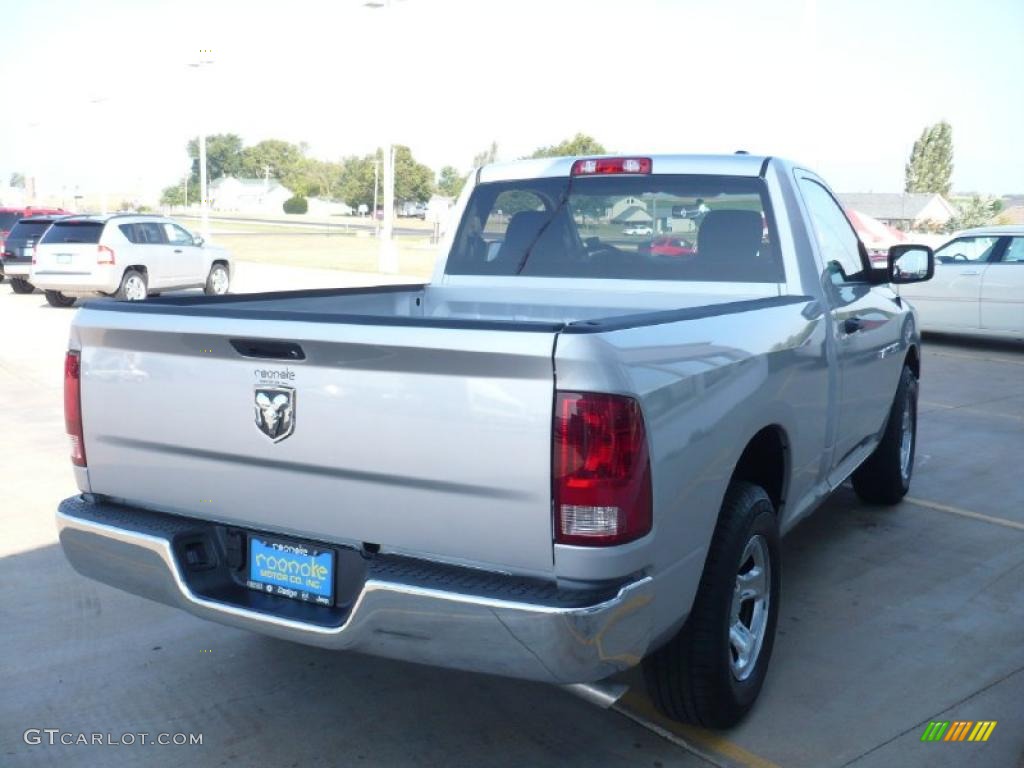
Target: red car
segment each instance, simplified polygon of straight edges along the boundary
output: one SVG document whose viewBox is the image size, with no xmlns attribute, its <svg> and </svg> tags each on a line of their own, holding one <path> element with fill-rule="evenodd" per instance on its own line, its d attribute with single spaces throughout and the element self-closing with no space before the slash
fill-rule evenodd
<svg viewBox="0 0 1024 768">
<path fill-rule="evenodd" d="M 677 237 L 667 236 L 660 236 L 653 239 L 646 250 L 653 255 L 675 257 L 681 257 L 692 256 L 697 253 L 696 248 L 691 245 L 687 240 Z"/>
</svg>

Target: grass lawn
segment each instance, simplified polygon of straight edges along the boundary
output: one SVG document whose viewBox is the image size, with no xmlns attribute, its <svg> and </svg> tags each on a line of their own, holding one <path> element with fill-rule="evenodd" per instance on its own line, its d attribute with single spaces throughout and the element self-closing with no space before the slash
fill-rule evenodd
<svg viewBox="0 0 1024 768">
<path fill-rule="evenodd" d="M 378 272 L 378 242 L 374 237 L 336 234 L 285 234 L 279 233 L 262 237 L 258 234 L 218 234 L 216 228 L 211 227 L 211 241 L 230 250 L 235 259 L 300 267 L 337 269 L 349 271 Z M 429 238 L 403 237 L 395 239 L 400 273 L 424 279 L 431 275 L 438 247 L 429 243 Z"/>
</svg>

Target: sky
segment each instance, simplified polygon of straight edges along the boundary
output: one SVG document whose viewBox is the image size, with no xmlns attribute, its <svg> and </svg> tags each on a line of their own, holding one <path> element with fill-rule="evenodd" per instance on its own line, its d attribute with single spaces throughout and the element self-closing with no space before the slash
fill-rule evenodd
<svg viewBox="0 0 1024 768">
<path fill-rule="evenodd" d="M 35 177 L 40 193 L 119 191 L 146 198 L 182 177 L 188 168 L 185 142 L 199 133 L 237 132 L 248 145 L 270 137 L 308 143 L 310 155 L 329 160 L 368 152 L 388 141 L 410 145 L 416 158 L 437 170 L 448 163 L 468 172 L 472 156 L 496 140 L 500 159 L 513 159 L 583 131 L 616 152 L 687 153 L 747 151 L 791 157 L 820 172 L 837 191 L 900 191 L 911 145 L 926 125 L 945 118 L 952 124 L 955 150 L 954 190 L 995 194 L 1024 193 L 1024 2 L 1016 0 L 798 0 L 744 1 L 684 0 L 392 0 L 389 8 L 367 8 L 364 0 L 216 1 L 92 0 L 88 3 L 38 0 L 11 4 L 4 9 L 0 75 L 8 90 L 0 110 L 0 184 L 16 171 Z M 212 65 L 190 68 L 204 50 L 212 51 Z"/>
</svg>

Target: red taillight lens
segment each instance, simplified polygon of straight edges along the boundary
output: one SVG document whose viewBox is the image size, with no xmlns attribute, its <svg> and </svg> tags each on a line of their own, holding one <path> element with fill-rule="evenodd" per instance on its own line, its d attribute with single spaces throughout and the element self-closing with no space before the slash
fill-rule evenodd
<svg viewBox="0 0 1024 768">
<path fill-rule="evenodd" d="M 605 158 L 597 159 L 578 160 L 574 163 L 571 170 L 571 175 L 575 176 L 615 174 L 650 174 L 652 169 L 652 162 L 650 158 Z"/>
<path fill-rule="evenodd" d="M 97 245 L 97 264 L 115 264 L 115 252 L 110 248 L 103 245 Z"/>
<path fill-rule="evenodd" d="M 64 380 L 64 406 L 66 430 L 70 440 L 71 454 L 71 462 L 78 466 L 86 467 L 86 461 L 81 411 L 80 376 L 80 352 L 72 350 L 67 352 L 65 363 Z"/>
<path fill-rule="evenodd" d="M 624 543 L 641 537 L 652 529 L 652 501 L 650 463 L 643 416 L 638 404 L 633 398 L 606 394 L 558 392 L 553 430 L 554 442 L 553 468 L 554 522 L 556 543 L 606 546 Z"/>
</svg>

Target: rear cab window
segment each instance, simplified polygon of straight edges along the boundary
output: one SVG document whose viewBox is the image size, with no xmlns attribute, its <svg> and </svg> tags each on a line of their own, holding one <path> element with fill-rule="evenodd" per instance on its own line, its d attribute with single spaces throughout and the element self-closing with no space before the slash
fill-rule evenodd
<svg viewBox="0 0 1024 768">
<path fill-rule="evenodd" d="M 17 212 L 0 212 L 0 230 L 5 231 L 9 231 L 24 214 Z"/>
<path fill-rule="evenodd" d="M 748 177 L 652 174 L 597 177 L 564 177 L 482 183 L 473 190 L 446 265 L 446 274 L 774 283 L 786 280 L 776 243 L 766 187 L 761 178 Z"/>
<path fill-rule="evenodd" d="M 43 244 L 64 243 L 99 243 L 104 227 L 104 222 L 88 221 L 57 221 L 48 230 L 41 241 Z"/>
<path fill-rule="evenodd" d="M 16 223 L 10 231 L 7 239 L 12 241 L 19 240 L 29 241 L 30 240 L 38 240 L 51 224 L 51 220 L 23 220 Z"/>
</svg>

